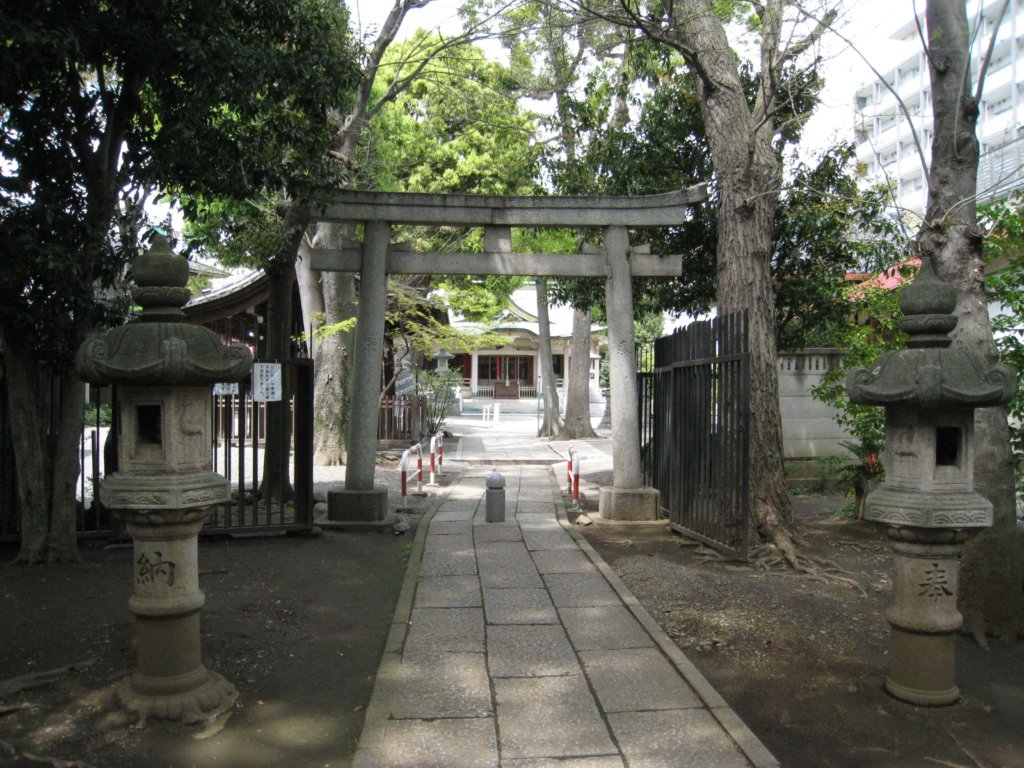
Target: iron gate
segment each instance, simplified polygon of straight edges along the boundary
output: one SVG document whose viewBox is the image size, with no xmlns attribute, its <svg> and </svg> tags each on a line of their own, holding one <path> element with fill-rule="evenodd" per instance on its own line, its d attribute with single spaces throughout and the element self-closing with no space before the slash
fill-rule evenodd
<svg viewBox="0 0 1024 768">
<path fill-rule="evenodd" d="M 311 359 L 296 359 L 282 363 L 284 392 L 282 401 L 269 403 L 253 402 L 251 375 L 239 385 L 239 395 L 214 395 L 213 468 L 228 479 L 231 496 L 226 504 L 218 506 L 214 514 L 203 523 L 202 534 L 308 530 L 312 528 L 313 484 L 313 367 Z M 291 417 L 292 443 L 291 455 L 283 454 L 276 457 L 277 467 L 267 467 L 266 439 L 270 409 L 287 408 Z M 281 492 L 286 480 L 290 480 L 293 490 L 292 496 Z"/>
<path fill-rule="evenodd" d="M 749 367 L 748 320 L 745 312 L 691 325 L 656 342 L 650 422 L 650 483 L 661 492 L 661 505 L 667 509 L 671 528 L 728 554 L 745 558 L 749 534 Z"/>
</svg>

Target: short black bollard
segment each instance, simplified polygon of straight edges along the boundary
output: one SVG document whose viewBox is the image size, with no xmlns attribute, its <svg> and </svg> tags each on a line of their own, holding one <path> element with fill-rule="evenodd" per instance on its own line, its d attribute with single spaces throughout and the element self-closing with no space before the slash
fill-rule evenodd
<svg viewBox="0 0 1024 768">
<path fill-rule="evenodd" d="M 487 522 L 503 522 L 505 518 L 505 479 L 503 475 L 494 470 L 487 478 L 486 483 L 485 513 Z"/>
</svg>

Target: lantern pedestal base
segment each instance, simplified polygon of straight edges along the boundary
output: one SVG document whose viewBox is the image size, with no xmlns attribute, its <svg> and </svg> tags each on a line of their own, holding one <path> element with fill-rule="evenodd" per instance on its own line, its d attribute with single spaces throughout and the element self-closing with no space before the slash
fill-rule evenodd
<svg viewBox="0 0 1024 768">
<path fill-rule="evenodd" d="M 885 683 L 885 689 L 897 699 L 921 706 L 943 706 L 955 703 L 960 699 L 960 691 L 954 680 L 955 664 L 955 635 L 951 633 L 936 635 L 908 632 L 893 626 L 890 644 L 890 658 L 891 672 Z"/>
<path fill-rule="evenodd" d="M 955 652 L 956 632 L 963 623 L 956 606 L 960 552 L 969 532 L 961 530 L 896 527 L 887 530 L 894 555 L 893 603 L 886 613 L 891 629 L 889 661 L 891 669 L 884 687 L 894 697 L 917 706 L 941 706 L 956 703 L 961 696 L 955 681 Z"/>
<path fill-rule="evenodd" d="M 150 717 L 193 723 L 212 719 L 233 706 L 239 695 L 234 686 L 218 674 L 207 669 L 201 661 L 200 611 L 206 599 L 198 584 L 198 533 L 212 507 L 188 509 L 117 510 L 134 542 L 134 592 L 128 604 L 136 619 L 136 663 L 134 673 L 118 689 L 119 699 L 127 709 L 137 713 L 141 725 Z"/>
<path fill-rule="evenodd" d="M 186 724 L 209 721 L 233 707 L 239 695 L 234 686 L 219 674 L 203 667 L 195 673 L 189 674 L 181 681 L 182 689 L 175 691 L 174 680 L 160 680 L 158 687 L 167 689 L 159 692 L 145 690 L 151 686 L 136 674 L 121 683 L 117 691 L 118 698 L 124 707 L 138 714 L 140 725 L 144 725 L 149 717 L 180 721 Z"/>
</svg>

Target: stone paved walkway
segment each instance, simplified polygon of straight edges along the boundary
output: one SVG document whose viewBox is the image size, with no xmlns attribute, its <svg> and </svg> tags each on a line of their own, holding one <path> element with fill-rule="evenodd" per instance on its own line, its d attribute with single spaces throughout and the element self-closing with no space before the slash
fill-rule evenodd
<svg viewBox="0 0 1024 768">
<path fill-rule="evenodd" d="M 459 768 L 479 765 L 506 768 L 706 767 L 777 766 L 777 762 L 665 634 L 584 539 L 564 523 L 562 496 L 552 466 L 529 463 L 546 455 L 558 462 L 558 454 L 534 439 L 532 447 L 510 445 L 520 438 L 496 435 L 480 444 L 462 444 L 457 454 L 464 460 L 492 458 L 506 481 L 506 521 L 485 523 L 485 478 L 496 466 L 468 465 L 420 527 L 354 764 L 359 768 Z"/>
</svg>

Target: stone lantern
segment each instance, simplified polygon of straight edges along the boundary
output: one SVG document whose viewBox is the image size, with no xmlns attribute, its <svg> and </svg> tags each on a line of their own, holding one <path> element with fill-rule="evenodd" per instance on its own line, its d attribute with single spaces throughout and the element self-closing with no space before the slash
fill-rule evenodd
<svg viewBox="0 0 1024 768">
<path fill-rule="evenodd" d="M 907 349 L 883 354 L 872 367 L 851 370 L 846 385 L 851 403 L 885 406 L 885 482 L 867 497 L 864 518 L 884 524 L 895 556 L 894 597 L 886 616 L 891 626 L 890 671 L 884 687 L 897 698 L 918 705 L 943 705 L 957 702 L 960 693 L 955 681 L 955 631 L 963 624 L 957 605 L 959 558 L 964 542 L 973 533 L 992 524 L 992 504 L 974 490 L 974 408 L 1007 404 L 1015 388 L 1015 373 L 1007 366 L 989 364 L 981 355 L 951 342 L 948 335 L 957 325 L 955 289 L 938 278 L 926 257 L 915 280 L 901 292 L 900 304 L 904 315 L 900 327 L 908 334 Z"/>
<path fill-rule="evenodd" d="M 449 362 L 456 356 L 446 350 L 442 349 L 433 355 L 433 358 L 436 362 L 438 371 L 449 371 Z"/>
<path fill-rule="evenodd" d="M 100 483 L 100 500 L 124 520 L 133 540 L 133 595 L 128 604 L 136 619 L 137 645 L 136 669 L 118 691 L 123 705 L 138 713 L 142 723 L 149 716 L 191 722 L 209 719 L 232 706 L 238 695 L 234 687 L 217 673 L 208 670 L 201 662 L 199 613 L 205 599 L 198 585 L 198 532 L 216 505 L 229 500 L 227 481 L 211 469 L 211 383 L 240 381 L 251 370 L 251 353 L 243 346 L 224 346 L 212 330 L 183 322 L 182 306 L 189 300 L 187 260 L 174 254 L 163 237 L 157 237 L 149 251 L 134 261 L 132 297 L 143 308 L 138 321 L 89 337 L 78 352 L 77 368 L 82 379 L 95 384 L 118 384 L 118 469 Z"/>
</svg>

